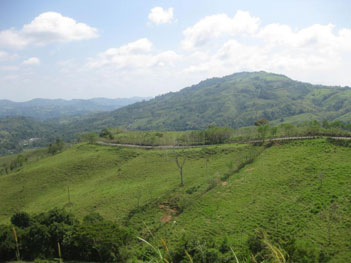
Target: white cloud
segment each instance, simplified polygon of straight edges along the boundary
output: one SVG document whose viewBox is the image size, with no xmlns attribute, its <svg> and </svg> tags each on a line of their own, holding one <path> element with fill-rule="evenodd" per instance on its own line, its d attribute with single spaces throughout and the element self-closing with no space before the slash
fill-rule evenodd
<svg viewBox="0 0 351 263">
<path fill-rule="evenodd" d="M 159 66 L 171 65 L 181 57 L 173 51 L 152 52 L 152 45 L 151 41 L 145 38 L 143 38 L 133 42 L 132 42 L 117 48 L 111 48 L 99 54 L 97 57 L 89 59 L 87 66 L 89 68 L 97 68 L 105 66 L 111 66 L 116 69 L 123 70 L 130 70 L 144 68 L 149 68 Z"/>
<path fill-rule="evenodd" d="M 132 96 L 136 94 L 143 96 L 150 96 L 177 90 L 211 77 L 219 77 L 241 71 L 257 71 L 262 70 L 284 74 L 295 79 L 315 83 L 337 85 L 351 85 L 351 28 L 341 28 L 331 24 L 322 25 L 314 24 L 300 28 L 295 28 L 290 25 L 278 24 L 261 24 L 260 19 L 245 11 L 238 11 L 234 16 L 227 14 L 215 14 L 211 16 L 205 17 L 184 30 L 184 37 L 181 43 L 186 50 L 159 50 L 156 44 L 145 38 L 119 46 L 104 50 L 84 62 L 74 59 L 58 62 L 59 70 L 54 73 L 23 75 L 35 72 L 22 65 L 17 71 L 11 72 L 12 68 L 1 68 L 3 74 L 16 73 L 17 79 L 12 81 L 11 85 L 4 81 L 0 83 L 4 87 L 12 87 L 7 89 L 14 97 L 23 93 L 22 87 L 32 85 L 35 89 L 37 95 L 33 95 L 33 89 L 28 89 L 27 97 L 40 96 L 58 97 L 63 95 L 67 97 L 92 97 L 107 96 L 111 97 Z M 9 83 L 11 78 L 15 78 L 15 74 L 6 77 Z M 0 52 L 0 56 L 6 57 L 10 54 Z M 42 67 L 35 68 L 39 73 Z M 24 81 L 30 78 L 30 84 Z M 48 85 L 54 88 L 47 90 Z M 39 74 L 41 79 L 36 79 Z M 30 43 L 38 44 L 38 41 Z"/>
<path fill-rule="evenodd" d="M 157 25 L 167 23 L 169 23 L 173 21 L 173 8 L 168 8 L 168 10 L 166 10 L 161 7 L 155 7 L 151 9 L 149 14 L 148 17 L 150 21 L 151 22 Z"/>
<path fill-rule="evenodd" d="M 182 47 L 192 53 L 199 52 L 206 55 L 206 59 L 196 58 L 184 68 L 183 72 L 188 73 L 199 80 L 213 76 L 222 76 L 233 72 L 263 70 L 285 74 L 294 78 L 306 81 L 340 85 L 351 85 L 351 83 L 346 74 L 338 74 L 351 68 L 351 28 L 342 28 L 336 31 L 336 26 L 332 24 L 323 25 L 315 24 L 299 29 L 293 29 L 290 25 L 276 24 L 260 25 L 260 19 L 253 16 L 249 12 L 238 11 L 232 19 L 226 14 L 219 14 L 206 17 L 200 20 L 192 26 L 183 31 L 184 36 Z"/>
<path fill-rule="evenodd" d="M 28 24 L 24 25 L 21 30 L 16 30 L 13 28 L 1 31 L 0 32 L 0 46 L 14 48 L 22 48 L 31 44 L 36 45 L 44 45 L 55 42 L 67 42 L 80 40 L 94 38 L 98 36 L 96 28 L 87 25 L 83 23 L 79 23 L 71 18 L 63 16 L 59 13 L 55 12 L 46 12 L 41 14 Z"/>
<path fill-rule="evenodd" d="M 27 65 L 39 65 L 40 63 L 40 62 L 39 58 L 35 57 L 30 57 L 32 58 L 29 58 L 23 61 L 22 64 Z"/>
<path fill-rule="evenodd" d="M 238 10 L 233 18 L 230 17 L 226 14 L 219 14 L 205 17 L 198 22 L 194 25 L 188 28 L 183 31 L 184 37 L 185 37 L 182 43 L 183 49 L 191 49 L 203 46 L 207 43 L 221 37 L 234 37 L 238 35 L 250 35 L 254 34 L 258 30 L 260 22 L 259 18 L 251 16 L 249 12 Z"/>
<path fill-rule="evenodd" d="M 107 87 L 120 87 L 121 91 L 155 95 L 172 90 L 176 90 L 211 77 L 219 77 L 241 71 L 257 71 L 262 70 L 284 74 L 290 77 L 303 81 L 336 85 L 351 85 L 350 79 L 348 77 L 351 73 L 345 74 L 351 67 L 351 29 L 345 28 L 337 30 L 333 24 L 322 25 L 316 24 L 301 28 L 293 29 L 290 25 L 276 24 L 260 25 L 260 19 L 244 11 L 239 11 L 232 17 L 226 14 L 221 14 L 205 17 L 184 31 L 184 38 L 181 44 L 186 49 L 179 52 L 168 50 L 157 50 L 146 37 L 122 46 L 108 49 L 88 60 L 85 66 L 85 72 L 90 72 L 91 78 L 95 78 L 98 84 Z"/>
</svg>

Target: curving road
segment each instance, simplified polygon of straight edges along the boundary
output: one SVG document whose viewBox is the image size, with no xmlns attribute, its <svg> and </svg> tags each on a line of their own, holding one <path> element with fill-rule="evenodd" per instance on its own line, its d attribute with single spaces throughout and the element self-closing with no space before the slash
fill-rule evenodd
<svg viewBox="0 0 351 263">
<path fill-rule="evenodd" d="M 161 145 L 156 146 L 146 145 L 124 144 L 118 143 L 111 143 L 107 142 L 97 141 L 96 143 L 100 145 L 110 146 L 127 147 L 131 148 L 150 149 L 184 149 L 188 148 L 205 147 L 212 146 L 216 145 L 216 144 L 206 145 L 184 146 L 167 145 L 159 146 Z M 346 137 L 324 136 L 298 136 L 292 137 L 294 136 L 290 137 L 265 138 L 265 142 L 276 141 L 302 140 L 307 139 L 329 138 L 335 139 L 346 140 L 351 140 L 351 137 Z M 231 142 L 232 143 L 251 143 L 262 142 L 262 139 L 254 139 L 252 140 L 247 140 Z"/>
</svg>

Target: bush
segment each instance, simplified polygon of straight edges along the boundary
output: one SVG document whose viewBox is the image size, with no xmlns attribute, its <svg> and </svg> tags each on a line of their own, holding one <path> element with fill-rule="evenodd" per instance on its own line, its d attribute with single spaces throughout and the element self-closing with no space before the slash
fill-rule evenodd
<svg viewBox="0 0 351 263">
<path fill-rule="evenodd" d="M 120 226 L 114 223 L 105 220 L 97 213 L 93 213 L 85 217 L 82 224 L 70 213 L 62 209 L 55 208 L 47 212 L 30 217 L 27 213 L 22 212 L 14 214 L 11 218 L 11 222 L 15 225 L 19 243 L 21 259 L 32 261 L 38 259 L 50 259 L 58 257 L 58 243 L 61 245 L 63 258 L 67 260 L 94 261 L 109 262 L 120 262 L 125 260 L 124 246 L 131 240 L 131 233 L 128 228 Z M 16 259 L 16 245 L 11 226 L 0 225 L 0 259 L 8 261 Z"/>
<path fill-rule="evenodd" d="M 12 231 L 10 227 L 5 225 L 0 225 L 0 259 L 4 261 L 16 260 L 15 249 L 16 251 L 16 246 Z"/>
<path fill-rule="evenodd" d="M 56 139 L 55 143 L 49 145 L 48 149 L 48 153 L 52 154 L 53 155 L 62 151 L 64 147 L 64 142 L 60 139 Z"/>
<path fill-rule="evenodd" d="M 30 224 L 30 216 L 25 212 L 18 212 L 13 215 L 10 220 L 12 224 L 16 226 L 21 228 L 25 228 L 29 226 Z"/>
<path fill-rule="evenodd" d="M 85 223 L 81 225 L 76 225 L 70 235 L 66 236 L 63 244 L 66 252 L 71 260 L 99 261 L 104 262 L 120 262 L 124 260 L 123 255 L 121 252 L 122 248 L 131 238 L 131 233 L 127 228 L 121 227 L 111 222 L 105 221 L 101 221 L 93 224 L 89 224 Z"/>
<path fill-rule="evenodd" d="M 114 137 L 110 130 L 105 128 L 103 129 L 102 129 L 99 135 L 100 137 L 109 139 L 113 139 Z"/>
</svg>

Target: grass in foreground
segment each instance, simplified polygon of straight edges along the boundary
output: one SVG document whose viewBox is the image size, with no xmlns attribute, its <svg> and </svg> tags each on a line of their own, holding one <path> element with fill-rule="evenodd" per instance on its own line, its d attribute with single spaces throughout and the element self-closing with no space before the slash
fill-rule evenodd
<svg viewBox="0 0 351 263">
<path fill-rule="evenodd" d="M 273 245 L 281 248 L 292 262 L 346 262 L 351 256 L 350 248 L 351 214 L 351 162 L 351 148 L 337 146 L 321 140 L 298 141 L 275 145 L 269 148 L 245 145 L 225 145 L 184 150 L 182 154 L 187 156 L 184 171 L 185 186 L 181 188 L 178 170 L 174 158 L 175 151 L 165 150 L 140 150 L 82 144 L 73 147 L 60 154 L 28 164 L 20 170 L 0 178 L 0 187 L 7 190 L 0 193 L 0 219 L 4 224 L 14 212 L 21 210 L 37 213 L 55 207 L 66 207 L 81 217 L 92 212 L 98 212 L 107 218 L 131 228 L 141 237 L 157 248 L 162 249 L 161 239 L 166 241 L 171 254 L 175 255 L 179 252 L 186 257 L 185 252 L 176 249 L 186 246 L 191 256 L 197 255 L 199 248 L 221 247 L 224 242 L 233 248 L 240 262 L 246 261 L 250 247 L 258 238 L 254 230 L 258 228 L 266 232 Z M 140 258 L 151 253 L 141 241 L 136 239 L 129 246 Z M 254 156 L 255 160 L 238 171 L 240 164 L 247 160 L 250 156 Z M 70 199 L 73 205 L 68 204 L 68 184 L 70 189 Z M 304 257 L 311 261 L 300 261 Z"/>
</svg>

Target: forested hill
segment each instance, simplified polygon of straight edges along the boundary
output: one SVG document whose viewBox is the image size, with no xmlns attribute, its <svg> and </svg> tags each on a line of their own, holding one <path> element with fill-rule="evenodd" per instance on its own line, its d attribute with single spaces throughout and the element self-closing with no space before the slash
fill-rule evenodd
<svg viewBox="0 0 351 263">
<path fill-rule="evenodd" d="M 147 98 L 136 97 L 131 98 L 119 98 L 115 99 L 97 98 L 85 100 L 81 99 L 66 100 L 60 99 L 35 99 L 24 102 L 15 102 L 7 100 L 0 100 L 0 117 L 12 117 L 16 116 L 27 117 L 37 120 L 44 120 L 52 118 L 57 118 L 74 116 L 104 111 L 111 111 L 133 103 L 141 101 Z"/>
<path fill-rule="evenodd" d="M 285 76 L 281 75 L 263 72 L 255 72 L 251 73 L 243 72 L 220 78 L 214 78 L 206 80 L 177 92 L 165 94 L 148 101 L 139 102 L 122 108 L 112 112 L 92 116 L 74 124 L 74 126 L 95 128 L 121 126 L 131 129 L 143 129 L 182 130 L 203 128 L 211 124 L 222 125 L 237 127 L 252 125 L 254 121 L 260 118 L 265 118 L 269 120 L 287 121 L 296 122 L 314 119 L 319 120 L 324 119 L 349 121 L 351 117 L 351 89 L 347 87 L 336 87 L 316 85 L 295 81 Z"/>
<path fill-rule="evenodd" d="M 69 135 L 65 136 L 65 132 L 59 129 L 59 125 L 50 124 L 46 123 L 42 123 L 31 119 L 23 117 L 5 117 L 0 119 L 0 155 L 19 152 L 26 148 L 47 146 L 51 142 L 52 142 L 57 138 L 63 138 L 69 140 L 73 138 L 73 136 L 69 137 Z"/>
</svg>

